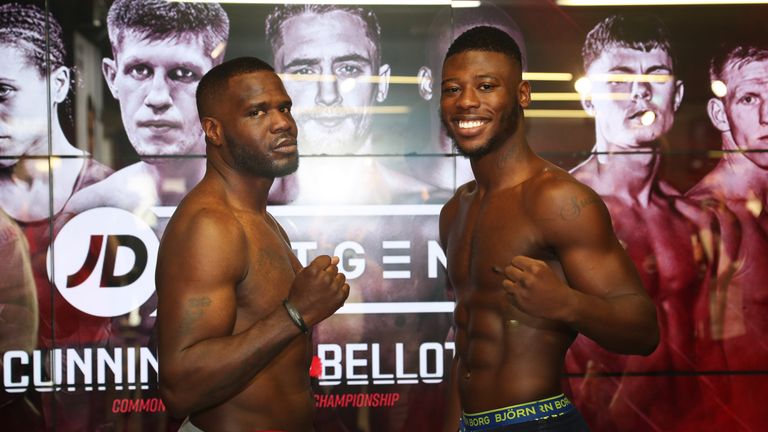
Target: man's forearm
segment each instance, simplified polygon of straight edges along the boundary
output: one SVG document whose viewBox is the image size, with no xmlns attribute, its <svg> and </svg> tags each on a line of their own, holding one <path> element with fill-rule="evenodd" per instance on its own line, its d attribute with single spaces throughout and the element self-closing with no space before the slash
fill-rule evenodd
<svg viewBox="0 0 768 432">
<path fill-rule="evenodd" d="M 160 388 L 166 403 L 171 411 L 182 416 L 229 400 L 243 390 L 244 386 L 286 348 L 291 341 L 302 334 L 281 305 L 269 315 L 242 332 L 234 335 L 207 339 L 173 353 L 161 353 L 163 364 L 160 370 Z"/>
<path fill-rule="evenodd" d="M 659 332 L 655 306 L 647 297 L 637 293 L 628 293 L 605 298 L 574 291 L 575 297 L 574 306 L 566 314 L 565 322 L 585 336 L 593 340 L 606 349 L 621 354 L 631 354 L 648 355 L 654 351 L 659 341 Z"/>
</svg>

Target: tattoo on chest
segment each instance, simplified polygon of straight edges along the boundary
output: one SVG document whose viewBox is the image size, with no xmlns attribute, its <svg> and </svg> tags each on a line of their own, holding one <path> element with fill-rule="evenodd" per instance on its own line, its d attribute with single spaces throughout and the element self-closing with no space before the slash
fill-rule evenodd
<svg viewBox="0 0 768 432">
<path fill-rule="evenodd" d="M 600 199 L 597 197 L 592 197 L 578 198 L 574 196 L 570 198 L 570 200 L 560 208 L 560 218 L 567 221 L 577 219 L 585 207 L 599 203 Z"/>
<path fill-rule="evenodd" d="M 188 332 L 196 322 L 198 320 L 205 314 L 205 310 L 211 305 L 211 301 L 209 297 L 206 296 L 202 297 L 193 297 L 187 301 L 187 307 L 185 308 L 181 326 L 181 330 L 184 332 Z"/>
</svg>

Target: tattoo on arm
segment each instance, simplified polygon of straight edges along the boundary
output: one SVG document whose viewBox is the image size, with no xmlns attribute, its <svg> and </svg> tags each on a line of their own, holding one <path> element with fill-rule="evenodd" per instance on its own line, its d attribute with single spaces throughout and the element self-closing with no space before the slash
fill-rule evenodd
<svg viewBox="0 0 768 432">
<path fill-rule="evenodd" d="M 574 196 L 570 200 L 560 208 L 560 218 L 567 221 L 574 220 L 580 216 L 581 212 L 585 207 L 599 203 L 600 199 L 597 197 L 588 197 L 580 199 Z"/>
<path fill-rule="evenodd" d="M 209 297 L 206 296 L 202 297 L 193 297 L 187 301 L 187 306 L 184 311 L 180 329 L 184 333 L 188 333 L 191 329 L 195 322 L 203 316 L 206 308 L 207 308 L 211 305 L 211 301 Z"/>
</svg>

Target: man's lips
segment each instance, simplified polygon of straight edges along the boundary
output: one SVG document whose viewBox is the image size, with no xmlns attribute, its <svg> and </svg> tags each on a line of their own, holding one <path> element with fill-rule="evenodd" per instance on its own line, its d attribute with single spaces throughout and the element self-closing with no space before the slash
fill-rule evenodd
<svg viewBox="0 0 768 432">
<path fill-rule="evenodd" d="M 309 118 L 309 120 L 316 122 L 323 126 L 327 128 L 334 127 L 344 121 L 346 117 L 342 116 L 314 116 Z"/>
<path fill-rule="evenodd" d="M 626 118 L 629 120 L 633 120 L 641 118 L 645 113 L 649 112 L 653 112 L 653 110 L 649 107 L 642 107 L 638 109 L 633 111 L 629 112 Z"/>
<path fill-rule="evenodd" d="M 181 128 L 180 123 L 171 121 L 161 120 L 150 120 L 146 121 L 141 121 L 137 122 L 137 125 L 142 128 L 155 129 L 164 129 L 162 130 L 171 129 L 177 129 Z"/>
<path fill-rule="evenodd" d="M 295 137 L 285 137 L 277 140 L 273 147 L 273 151 L 284 153 L 292 153 L 297 151 L 297 141 Z"/>
<path fill-rule="evenodd" d="M 487 123 L 489 123 L 489 120 L 484 118 L 461 118 L 457 119 L 454 119 L 453 122 L 456 127 L 456 133 L 463 136 L 473 136 L 479 134 Z"/>
</svg>

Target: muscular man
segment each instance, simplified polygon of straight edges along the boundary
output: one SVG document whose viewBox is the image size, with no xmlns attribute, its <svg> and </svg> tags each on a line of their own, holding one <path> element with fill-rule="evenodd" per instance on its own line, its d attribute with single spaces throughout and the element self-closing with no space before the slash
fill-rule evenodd
<svg viewBox="0 0 768 432">
<path fill-rule="evenodd" d="M 213 68 L 201 81 L 197 93 L 198 109 L 207 144 L 207 172 L 201 181 L 184 199 L 170 220 L 161 243 L 157 268 L 159 353 L 162 363 L 159 386 L 167 407 L 175 414 L 188 417 L 182 431 L 214 430 L 265 430 L 310 431 L 314 406 L 309 377 L 310 354 L 310 328 L 340 308 L 350 292 L 344 276 L 337 271 L 338 257 L 319 256 L 304 269 L 293 254 L 286 233 L 266 210 L 268 192 L 275 177 L 288 175 L 298 168 L 297 129 L 291 114 L 291 100 L 271 66 L 255 58 L 239 58 Z"/>
<path fill-rule="evenodd" d="M 712 325 L 704 330 L 715 339 L 723 341 L 728 370 L 749 371 L 762 370 L 768 362 L 768 345 L 764 336 L 768 328 L 768 293 L 763 287 L 768 275 L 764 262 L 768 252 L 768 216 L 765 209 L 768 204 L 768 139 L 768 43 L 745 43 L 724 44 L 714 55 L 710 67 L 710 77 L 714 90 L 720 86 L 721 92 L 708 101 L 708 112 L 711 122 L 721 132 L 723 155 L 719 164 L 688 192 L 689 196 L 716 210 L 725 242 L 736 249 L 732 259 L 733 275 L 718 290 L 712 292 Z M 751 425 L 765 425 L 768 418 L 753 394 L 768 392 L 768 379 L 761 376 L 731 376 L 735 401 L 732 405 L 744 421 Z"/>
<path fill-rule="evenodd" d="M 698 369 L 720 369 L 722 364 L 697 353 L 696 327 L 706 319 L 698 312 L 706 302 L 703 293 L 714 269 L 710 257 L 702 251 L 714 249 L 707 242 L 710 224 L 695 206 L 680 198 L 680 193 L 658 176 L 663 138 L 673 125 L 675 113 L 683 98 L 683 83 L 675 75 L 675 63 L 668 33 L 659 19 L 643 16 L 610 16 L 597 24 L 588 34 L 582 50 L 585 71 L 591 85 L 591 92 L 582 93 L 584 109 L 595 119 L 596 142 L 592 156 L 571 171 L 573 176 L 596 191 L 607 204 L 616 234 L 639 271 L 643 284 L 659 309 L 661 340 L 659 348 L 650 358 L 619 357 L 600 349 L 592 342 L 579 337 L 570 351 L 566 370 L 575 373 L 587 373 L 587 377 L 572 380 L 574 396 L 586 416 L 602 427 L 623 430 L 656 428 L 671 429 L 700 404 L 693 404 L 681 411 L 677 402 L 681 398 L 719 396 L 700 384 L 695 376 L 662 375 L 643 380 L 630 376 L 620 378 L 594 377 L 600 373 L 690 371 Z"/>
<path fill-rule="evenodd" d="M 448 261 L 448 276 L 456 297 L 455 319 L 456 355 L 452 369 L 453 403 L 449 406 L 446 430 L 453 430 L 462 409 L 461 424 L 468 431 L 546 423 L 569 431 L 586 430 L 586 425 L 561 390 L 561 375 L 566 351 L 579 332 L 616 353 L 649 355 L 655 349 L 659 337 L 654 306 L 646 294 L 634 266 L 613 234 L 609 214 L 598 195 L 552 164 L 535 155 L 526 143 L 523 110 L 530 102 L 530 84 L 522 80 L 520 52 L 512 38 L 498 29 L 478 26 L 460 35 L 448 50 L 443 68 L 441 118 L 459 150 L 470 158 L 475 180 L 460 187 L 440 213 L 440 236 Z"/>
</svg>

